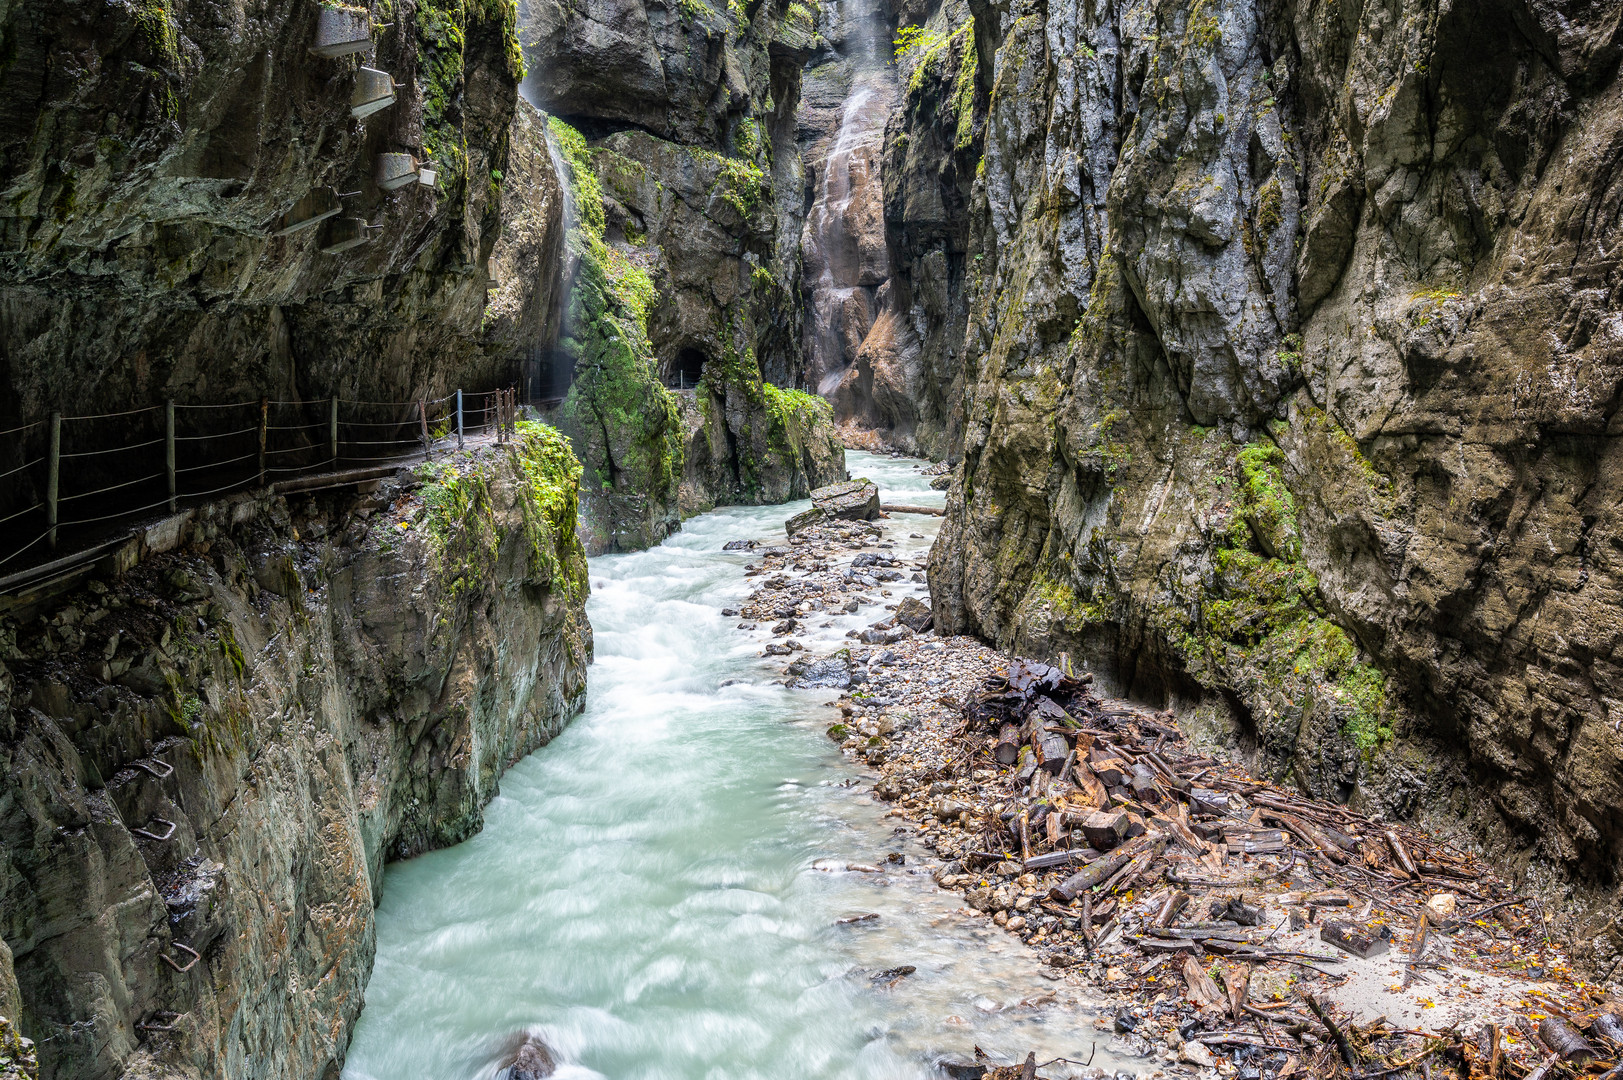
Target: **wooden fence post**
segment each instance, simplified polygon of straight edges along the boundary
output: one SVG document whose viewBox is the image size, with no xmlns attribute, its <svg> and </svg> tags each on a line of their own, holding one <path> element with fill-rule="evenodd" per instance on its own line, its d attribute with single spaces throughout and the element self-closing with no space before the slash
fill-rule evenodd
<svg viewBox="0 0 1623 1080">
<path fill-rule="evenodd" d="M 168 497 L 168 508 L 171 514 L 177 510 L 176 436 L 175 421 L 175 405 L 172 399 L 166 402 L 166 425 L 165 448 Z"/>
<path fill-rule="evenodd" d="M 258 456 L 258 486 L 264 487 L 266 479 L 266 456 L 268 428 L 268 399 L 262 396 L 261 403 L 258 442 L 259 449 Z"/>
<path fill-rule="evenodd" d="M 48 534 L 48 546 L 54 549 L 57 541 L 58 504 L 61 448 L 61 413 L 52 412 L 50 424 L 50 441 L 46 498 Z"/>
<path fill-rule="evenodd" d="M 421 429 L 421 439 L 426 460 L 431 460 L 432 451 L 426 415 L 426 401 L 420 398 L 418 404 Z"/>
<path fill-rule="evenodd" d="M 459 389 L 455 392 L 456 408 L 456 425 L 458 450 L 463 450 L 464 444 L 463 390 Z"/>
<path fill-rule="evenodd" d="M 339 422 L 338 417 L 338 399 L 336 394 L 331 398 L 329 422 L 329 433 L 330 451 L 334 470 L 338 467 Z"/>
</svg>

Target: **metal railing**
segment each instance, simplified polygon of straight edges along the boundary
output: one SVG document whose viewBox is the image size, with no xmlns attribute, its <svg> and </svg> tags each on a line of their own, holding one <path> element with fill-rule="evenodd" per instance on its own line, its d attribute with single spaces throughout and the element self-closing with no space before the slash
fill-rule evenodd
<svg viewBox="0 0 1623 1080">
<path fill-rule="evenodd" d="M 372 469 L 380 473 L 464 445 L 467 438 L 494 438 L 498 443 L 512 436 L 518 412 L 517 390 L 507 388 L 471 394 L 458 390 L 441 398 L 383 402 L 332 398 L 306 402 L 260 400 L 194 405 L 173 402 L 110 413 L 74 415 L 61 414 L 0 432 L 0 588 L 12 586 L 43 563 L 60 566 L 63 552 L 95 547 L 118 527 L 161 512 L 170 514 L 231 492 L 281 486 L 320 487 L 303 480 Z"/>
</svg>

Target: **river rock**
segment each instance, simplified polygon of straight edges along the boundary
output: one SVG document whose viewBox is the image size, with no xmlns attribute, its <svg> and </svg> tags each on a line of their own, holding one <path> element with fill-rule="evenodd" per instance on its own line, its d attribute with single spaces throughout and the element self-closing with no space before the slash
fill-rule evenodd
<svg viewBox="0 0 1623 1080">
<path fill-rule="evenodd" d="M 859 521 L 878 519 L 880 512 L 879 490 L 875 484 L 865 479 L 861 479 L 822 487 L 812 492 L 811 497 L 815 508 L 822 511 L 829 519 Z"/>
<path fill-rule="evenodd" d="M 848 651 L 843 650 L 833 656 L 816 660 L 807 659 L 798 660 L 790 665 L 787 673 L 796 677 L 791 687 L 798 689 L 848 689 L 852 682 L 851 662 Z"/>
<path fill-rule="evenodd" d="M 785 521 L 785 529 L 788 536 L 793 536 L 805 529 L 828 520 L 827 516 L 822 509 L 815 506 L 792 516 Z"/>
<path fill-rule="evenodd" d="M 523 1042 L 504 1067 L 504 1080 L 544 1080 L 556 1073 L 556 1065 L 551 1052 L 545 1044 L 533 1036 L 525 1036 Z"/>
<path fill-rule="evenodd" d="M 859 640 L 867 644 L 876 644 L 891 645 L 915 635 L 911 627 L 903 626 L 893 626 L 881 623 L 868 628 L 859 634 Z"/>
</svg>

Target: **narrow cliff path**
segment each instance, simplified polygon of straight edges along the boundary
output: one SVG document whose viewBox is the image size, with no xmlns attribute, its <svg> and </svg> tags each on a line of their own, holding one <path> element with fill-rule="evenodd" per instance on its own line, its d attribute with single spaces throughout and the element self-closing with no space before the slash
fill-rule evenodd
<svg viewBox="0 0 1623 1080">
<path fill-rule="evenodd" d="M 765 659 L 719 610 L 740 607 L 749 586 L 738 570 L 751 554 L 720 550 L 732 538 L 782 538 L 782 519 L 804 506 L 720 510 L 689 521 L 681 533 L 652 551 L 593 559 L 590 615 L 597 638 L 586 713 L 558 739 L 508 772 L 481 834 L 462 845 L 389 868 L 379 919 L 379 956 L 344 1074 L 352 1080 L 492 1076 L 516 1032 L 535 1033 L 559 1052 L 560 1075 L 626 1077 L 925 1077 L 939 1056 L 968 1057 L 976 1043 L 990 1050 L 1087 1059 L 1096 1036 L 1090 1004 L 1050 980 L 1027 950 L 934 884 L 908 829 L 899 831 L 825 733 L 834 691 L 792 691 L 779 684 L 782 660 Z M 850 469 L 916 501 L 898 482 L 923 487 L 911 462 L 851 454 Z M 901 549 L 922 555 L 936 520 L 919 518 L 889 530 Z M 837 638 L 869 616 L 839 617 L 819 634 Z M 839 919 L 861 911 L 880 917 L 840 926 Z"/>
</svg>

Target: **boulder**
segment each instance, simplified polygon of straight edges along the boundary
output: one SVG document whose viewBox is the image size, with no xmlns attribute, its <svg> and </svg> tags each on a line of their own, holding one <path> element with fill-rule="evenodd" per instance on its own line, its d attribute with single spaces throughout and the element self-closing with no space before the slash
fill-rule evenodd
<svg viewBox="0 0 1623 1080">
<path fill-rule="evenodd" d="M 518 1048 L 504 1064 L 505 1080 L 543 1080 L 554 1075 L 556 1066 L 549 1048 L 534 1036 L 526 1036 Z"/>
<path fill-rule="evenodd" d="M 875 520 L 880 514 L 880 500 L 877 486 L 869 480 L 861 479 L 830 485 L 814 490 L 811 494 L 814 507 L 824 513 L 828 518 L 836 520 Z"/>
<path fill-rule="evenodd" d="M 930 607 L 914 597 L 909 597 L 900 602 L 894 616 L 894 622 L 906 626 L 916 633 L 922 634 L 931 628 L 934 619 Z"/>
<path fill-rule="evenodd" d="M 848 689 L 852 683 L 851 662 L 847 649 L 832 656 L 815 660 L 798 660 L 789 666 L 788 673 L 797 676 L 791 686 L 797 689 Z"/>
<path fill-rule="evenodd" d="M 796 514 L 786 520 L 785 525 L 786 533 L 791 536 L 804 529 L 827 520 L 827 515 L 819 508 L 815 506 L 811 508 Z"/>
</svg>

